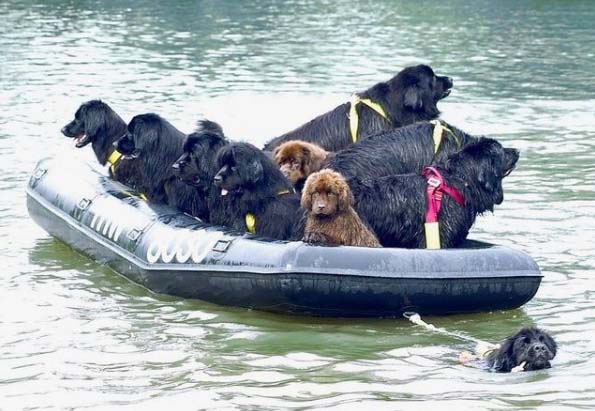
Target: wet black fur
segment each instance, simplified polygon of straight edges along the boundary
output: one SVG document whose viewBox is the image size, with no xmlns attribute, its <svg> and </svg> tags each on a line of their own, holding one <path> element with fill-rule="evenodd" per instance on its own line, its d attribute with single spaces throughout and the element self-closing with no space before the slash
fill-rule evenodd
<svg viewBox="0 0 595 411">
<path fill-rule="evenodd" d="M 435 165 L 444 178 L 445 182 L 458 190 L 464 197 L 466 204 L 463 208 L 448 195 L 444 195 L 439 216 L 441 244 L 443 248 L 453 247 L 461 243 L 466 237 L 477 216 L 486 211 L 493 211 L 494 205 L 503 202 L 502 178 L 515 166 L 518 159 L 518 151 L 511 149 L 505 149 L 495 140 L 481 137 L 479 140 L 466 146 L 463 150 L 450 155 L 444 162 Z M 369 179 L 352 179 L 349 183 L 356 200 L 356 209 L 361 218 L 371 226 L 384 247 L 426 248 L 424 226 L 426 204 L 426 179 L 419 174 L 402 174 Z"/>
<path fill-rule="evenodd" d="M 207 204 L 210 223 L 214 225 L 231 225 L 232 219 L 227 211 L 229 200 L 227 196 L 221 196 L 221 189 L 216 186 L 213 181 L 215 176 L 219 170 L 217 163 L 217 154 L 220 149 L 230 143 L 225 137 L 222 128 L 217 123 L 207 120 L 199 121 L 198 131 L 188 135 L 184 142 L 183 148 L 184 152 L 173 165 L 174 173 L 180 180 L 195 188 L 198 194 L 204 198 Z"/>
<path fill-rule="evenodd" d="M 147 195 L 150 201 L 158 203 L 165 203 L 191 215 L 208 220 L 206 201 L 191 187 L 176 178 L 172 165 L 183 153 L 183 144 L 186 136 L 167 121 L 156 114 L 149 113 L 135 116 L 128 125 L 126 134 L 114 143 L 117 149 L 125 155 L 134 157 L 140 163 L 140 176 L 137 189 Z"/>
<path fill-rule="evenodd" d="M 230 203 L 230 216 L 232 220 L 230 226 L 238 230 L 246 231 L 245 219 L 246 213 L 252 213 L 256 220 L 256 234 L 267 237 L 278 239 L 290 239 L 299 210 L 301 197 L 293 192 L 293 187 L 270 158 L 255 146 L 247 143 L 232 143 L 220 149 L 217 156 L 217 164 L 220 169 L 215 178 L 216 186 L 226 189 L 230 192 L 225 196 Z M 287 189 L 290 194 L 278 194 Z"/>
<path fill-rule="evenodd" d="M 119 138 L 126 133 L 126 124 L 122 118 L 108 105 L 100 100 L 91 100 L 82 104 L 75 113 L 74 119 L 63 127 L 61 131 L 66 137 L 73 138 L 77 137 L 81 135 L 86 135 L 91 146 L 99 163 L 105 166 L 110 155 L 114 151 L 113 143 Z M 115 169 L 115 175 L 112 175 L 111 168 L 109 171 L 112 178 L 131 187 L 136 185 L 135 179 L 139 172 L 137 161 L 121 159 L 118 163 Z"/>
<path fill-rule="evenodd" d="M 342 174 L 348 181 L 353 177 L 366 178 L 372 178 L 391 175 L 411 173 L 419 173 L 426 166 L 434 162 L 443 162 L 451 154 L 471 143 L 477 141 L 479 137 L 472 136 L 455 127 L 447 125 L 457 135 L 459 142 L 447 132 L 443 132 L 442 141 L 435 156 L 434 151 L 434 144 L 432 136 L 434 127 L 431 123 L 424 121 L 384 133 L 372 136 L 339 152 L 330 154 L 325 166 Z"/>
<path fill-rule="evenodd" d="M 358 139 L 362 140 L 369 136 L 380 132 L 414 123 L 423 120 L 430 120 L 438 117 L 440 113 L 436 105 L 440 99 L 447 96 L 452 84 L 452 79 L 444 76 L 436 76 L 431 68 L 425 64 L 406 68 L 388 81 L 379 83 L 358 95 L 364 98 L 368 98 L 381 105 L 388 116 L 388 121 L 370 108 L 362 104 L 357 107 L 359 116 Z M 264 151 L 271 151 L 279 145 L 289 140 L 302 140 L 317 144 L 329 151 L 337 151 L 349 146 L 353 143 L 350 131 L 348 114 L 350 109 L 350 103 L 345 103 L 328 112 L 317 117 L 294 130 L 273 139 L 264 146 Z"/>
<path fill-rule="evenodd" d="M 524 371 L 530 371 L 549 368 L 551 367 L 550 361 L 554 358 L 557 352 L 557 345 L 553 338 L 544 331 L 534 327 L 529 327 L 522 329 L 504 341 L 499 349 L 489 354 L 487 358 L 487 364 L 491 371 L 498 372 L 510 372 L 513 368 L 518 366 L 525 362 Z"/>
</svg>

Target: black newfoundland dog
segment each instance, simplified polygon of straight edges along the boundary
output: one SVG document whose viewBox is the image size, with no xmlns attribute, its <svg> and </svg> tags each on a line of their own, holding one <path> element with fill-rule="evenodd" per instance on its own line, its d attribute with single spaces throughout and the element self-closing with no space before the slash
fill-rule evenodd
<svg viewBox="0 0 595 411">
<path fill-rule="evenodd" d="M 246 143 L 232 143 L 220 148 L 217 157 L 217 163 L 219 170 L 214 179 L 214 183 L 219 187 L 221 196 L 227 197 L 231 222 L 230 226 L 238 230 L 245 231 L 267 237 L 284 240 L 291 238 L 300 205 L 300 196 L 295 193 L 292 186 L 269 157 L 253 145 Z"/>
<path fill-rule="evenodd" d="M 202 219 L 208 220 L 208 212 L 205 199 L 200 196 L 195 189 L 176 178 L 172 165 L 180 156 L 183 152 L 183 144 L 186 136 L 167 121 L 156 114 L 150 113 L 135 116 L 128 125 L 126 134 L 114 143 L 115 147 L 127 158 L 134 159 L 139 162 L 140 171 L 138 180 L 137 189 L 147 196 L 151 202 L 168 204 L 184 212 Z"/>
<path fill-rule="evenodd" d="M 82 148 L 90 143 L 99 163 L 104 166 L 110 161 L 110 177 L 131 187 L 136 187 L 136 177 L 139 172 L 138 163 L 134 161 L 125 159 L 118 155 L 115 151 L 113 144 L 116 140 L 126 133 L 127 126 L 120 116 L 105 103 L 99 100 L 91 100 L 82 104 L 75 113 L 74 119 L 63 127 L 61 131 L 64 136 L 74 139 L 76 148 Z"/>
<path fill-rule="evenodd" d="M 496 372 L 510 372 L 514 370 L 525 371 L 530 371 L 544 369 L 551 367 L 550 361 L 556 356 L 557 350 L 557 345 L 553 338 L 546 332 L 535 327 L 528 327 L 522 329 L 515 334 L 507 338 L 498 349 L 487 353 L 486 358 L 487 364 L 490 370 Z"/>
<path fill-rule="evenodd" d="M 352 134 L 349 115 L 352 103 L 345 103 L 328 112 L 317 117 L 296 129 L 273 139 L 264 146 L 264 151 L 271 151 L 284 142 L 292 140 L 301 140 L 317 144 L 328 151 L 337 151 L 371 135 L 387 130 L 400 127 L 420 121 L 433 119 L 438 117 L 440 113 L 437 107 L 438 101 L 448 96 L 453 85 L 452 79 L 445 76 L 436 76 L 432 68 L 426 65 L 419 65 L 405 68 L 389 81 L 379 83 L 367 90 L 357 94 L 359 98 L 371 101 L 380 107 L 384 115 L 380 114 L 374 109 L 363 103 L 359 103 L 355 108 L 359 119 L 355 137 Z"/>
<path fill-rule="evenodd" d="M 464 199 L 464 206 L 459 205 L 450 195 L 444 195 L 439 216 L 441 244 L 443 248 L 453 247 L 461 243 L 466 237 L 477 216 L 486 211 L 493 211 L 494 205 L 503 203 L 502 179 L 513 170 L 519 157 L 518 150 L 503 148 L 495 139 L 481 138 L 453 154 L 444 161 L 435 165 L 447 185 L 456 189 Z M 384 247 L 424 248 L 426 244 L 424 231 L 425 213 L 427 205 L 426 195 L 427 183 L 426 178 L 419 174 L 406 174 L 367 179 L 353 178 L 349 183 L 356 200 L 356 209 L 361 216 L 375 232 Z"/>
<path fill-rule="evenodd" d="M 299 190 L 308 175 L 321 169 L 328 168 L 335 170 L 345 177 L 348 181 L 353 178 L 373 178 L 399 174 L 418 173 L 425 167 L 434 162 L 443 162 L 451 154 L 480 138 L 470 135 L 457 128 L 440 121 L 437 125 L 430 122 L 421 122 L 367 138 L 336 153 L 328 152 L 316 145 L 302 141 L 291 141 L 284 143 L 273 151 L 274 158 L 283 173 Z M 434 132 L 439 132 L 439 146 L 435 151 Z"/>
<path fill-rule="evenodd" d="M 433 136 L 436 126 L 429 122 L 420 122 L 402 128 L 368 138 L 337 153 L 329 154 L 326 166 L 339 172 L 348 180 L 355 177 L 361 178 L 420 172 L 424 167 L 434 163 L 444 162 L 451 154 L 460 150 L 470 144 L 478 141 L 480 137 L 473 136 L 453 126 L 440 121 L 441 133 L 441 140 L 436 152 Z"/>
<path fill-rule="evenodd" d="M 212 121 L 204 120 L 199 122 L 197 131 L 187 136 L 183 146 L 183 153 L 173 165 L 174 174 L 182 181 L 196 189 L 198 194 L 204 198 L 207 205 L 210 223 L 216 225 L 231 225 L 232 221 L 228 212 L 227 197 L 221 195 L 221 189 L 214 185 L 214 178 L 219 170 L 217 163 L 217 153 L 223 147 L 229 144 L 220 125 Z"/>
</svg>

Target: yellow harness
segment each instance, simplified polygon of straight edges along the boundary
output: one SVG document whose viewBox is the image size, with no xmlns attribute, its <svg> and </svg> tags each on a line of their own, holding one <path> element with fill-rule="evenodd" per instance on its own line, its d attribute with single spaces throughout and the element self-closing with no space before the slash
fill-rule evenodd
<svg viewBox="0 0 595 411">
<path fill-rule="evenodd" d="M 256 217 L 251 213 L 247 213 L 245 216 L 245 223 L 247 231 L 251 234 L 256 234 Z M 292 191 L 286 189 L 278 192 L 277 195 L 283 195 L 292 193 Z"/>
<path fill-rule="evenodd" d="M 460 148 L 460 140 L 456 134 L 439 120 L 431 120 L 430 122 L 434 127 L 432 136 L 434 143 L 434 154 L 437 153 L 443 138 L 444 131 L 450 134 L 455 140 Z M 426 249 L 440 249 L 439 222 L 426 222 L 424 225 L 425 230 L 426 244 Z"/>
<path fill-rule="evenodd" d="M 388 117 L 381 105 L 372 101 L 373 100 L 362 98 L 355 94 L 350 101 L 349 121 L 351 136 L 354 144 L 357 142 L 358 138 L 359 117 L 357 111 L 357 107 L 360 103 L 367 106 L 379 114 L 379 115 L 388 120 Z"/>
<path fill-rule="evenodd" d="M 123 155 L 118 150 L 114 150 L 109 156 L 107 160 L 107 162 L 109 165 L 109 170 L 114 178 L 115 174 L 116 167 Z M 145 201 L 148 201 L 148 197 L 144 194 L 139 192 L 138 197 Z"/>
<path fill-rule="evenodd" d="M 114 150 L 109 156 L 107 160 L 107 162 L 110 166 L 109 167 L 110 171 L 112 174 L 112 176 L 115 175 L 115 171 L 117 163 L 119 162 L 123 154 L 118 151 L 119 150 Z"/>
<path fill-rule="evenodd" d="M 256 226 L 255 228 L 256 223 L 256 219 L 254 215 L 248 212 L 245 216 L 245 223 L 247 230 L 250 234 L 256 234 Z"/>
<path fill-rule="evenodd" d="M 455 140 L 458 146 L 460 147 L 460 140 L 458 136 L 448 127 L 443 124 L 440 120 L 431 120 L 430 122 L 434 127 L 432 136 L 434 143 L 434 154 L 437 153 L 443 138 L 444 131 L 450 134 Z"/>
</svg>

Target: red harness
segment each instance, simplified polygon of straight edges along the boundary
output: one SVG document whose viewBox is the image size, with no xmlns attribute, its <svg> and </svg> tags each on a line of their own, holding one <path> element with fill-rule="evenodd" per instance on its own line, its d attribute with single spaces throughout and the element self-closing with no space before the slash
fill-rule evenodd
<svg viewBox="0 0 595 411">
<path fill-rule="evenodd" d="M 446 184 L 442 176 L 436 168 L 432 167 L 425 167 L 421 174 L 427 179 L 427 191 L 426 189 L 427 206 L 425 215 L 426 231 L 426 237 L 428 237 L 428 230 L 427 228 L 429 223 L 438 223 L 439 221 L 438 217 L 442 203 L 443 193 L 447 194 L 454 199 L 457 203 L 463 207 L 465 206 L 465 200 L 458 190 Z M 437 246 L 430 247 L 430 242 L 428 238 L 426 238 L 427 248 L 440 248 L 438 233 L 436 229 L 434 236 L 436 237 Z M 435 245 L 436 243 L 431 243 Z"/>
</svg>

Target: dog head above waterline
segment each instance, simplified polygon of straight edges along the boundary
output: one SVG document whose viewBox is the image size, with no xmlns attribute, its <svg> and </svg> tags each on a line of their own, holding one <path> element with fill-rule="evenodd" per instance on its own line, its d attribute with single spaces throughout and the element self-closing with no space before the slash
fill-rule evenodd
<svg viewBox="0 0 595 411">
<path fill-rule="evenodd" d="M 524 371 L 530 371 L 544 369 L 552 367 L 550 361 L 556 356 L 557 350 L 557 345 L 553 338 L 546 332 L 535 327 L 526 327 L 506 339 L 498 350 L 491 353 L 488 357 L 488 364 L 493 371 L 500 372 L 510 372 L 513 368 L 521 366 Z"/>
</svg>

